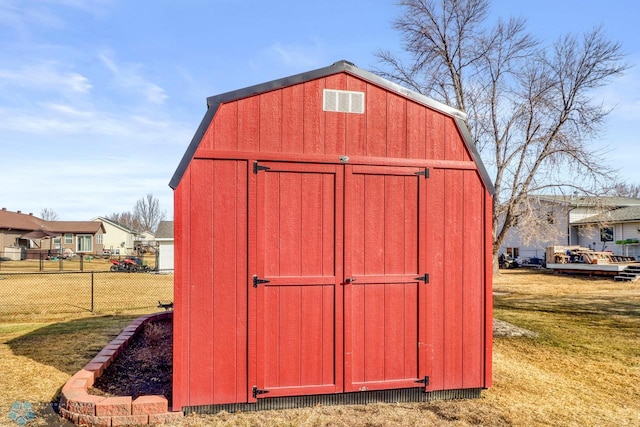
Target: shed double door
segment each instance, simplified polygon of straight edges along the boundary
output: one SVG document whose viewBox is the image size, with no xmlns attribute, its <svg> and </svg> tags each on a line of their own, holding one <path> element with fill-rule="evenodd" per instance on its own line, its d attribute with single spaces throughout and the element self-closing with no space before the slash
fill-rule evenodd
<svg viewBox="0 0 640 427">
<path fill-rule="evenodd" d="M 257 398 L 415 387 L 423 387 L 427 369 L 425 302 L 426 298 L 425 255 L 425 222 L 426 190 L 425 179 L 418 168 L 345 165 L 329 165 L 264 162 L 256 170 L 256 209 L 255 274 L 252 279 L 256 294 L 255 351 L 250 352 L 255 359 L 255 383 L 249 384 L 250 400 Z"/>
</svg>

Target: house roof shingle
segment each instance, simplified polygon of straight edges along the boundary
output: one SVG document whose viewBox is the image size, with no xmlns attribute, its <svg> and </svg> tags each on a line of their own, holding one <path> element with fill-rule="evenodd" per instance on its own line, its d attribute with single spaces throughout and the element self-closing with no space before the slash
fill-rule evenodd
<svg viewBox="0 0 640 427">
<path fill-rule="evenodd" d="M 557 196 L 553 195 L 538 195 L 536 196 L 539 200 L 552 203 L 563 204 L 576 207 L 606 207 L 610 208 L 634 206 L 640 206 L 640 199 L 624 197 L 602 196 L 567 196 L 561 195 Z"/>
<path fill-rule="evenodd" d="M 24 214 L 19 211 L 17 212 L 8 211 L 5 207 L 0 210 L 0 229 L 11 230 L 16 230 L 31 231 L 43 229 L 48 231 L 47 222 L 37 217 L 33 216 L 33 214 Z"/>
<path fill-rule="evenodd" d="M 608 223 L 612 223 L 631 222 L 640 221 L 640 206 L 631 206 L 610 210 L 600 214 L 592 216 L 573 222 L 573 224 L 585 224 Z"/>
<path fill-rule="evenodd" d="M 80 234 L 84 233 L 89 234 L 95 234 L 100 231 L 104 232 L 104 227 L 102 222 L 92 221 L 52 221 L 48 223 L 50 230 L 55 232 L 62 233 L 67 233 Z"/>
<path fill-rule="evenodd" d="M 46 221 L 31 214 L 24 214 L 19 211 L 15 212 L 9 211 L 4 208 L 0 210 L 0 229 L 9 230 L 18 230 L 28 232 L 39 230 L 43 230 L 55 233 L 95 234 L 101 231 L 105 232 L 102 222 L 86 221 Z"/>
<path fill-rule="evenodd" d="M 174 221 L 160 221 L 158 227 L 156 234 L 156 240 L 161 239 L 173 239 L 174 235 Z"/>
<path fill-rule="evenodd" d="M 92 219 L 92 221 L 96 222 L 100 222 L 109 224 L 126 232 L 129 233 L 135 234 L 137 232 L 133 230 L 118 222 L 111 220 L 108 219 L 104 217 L 97 217 Z"/>
</svg>

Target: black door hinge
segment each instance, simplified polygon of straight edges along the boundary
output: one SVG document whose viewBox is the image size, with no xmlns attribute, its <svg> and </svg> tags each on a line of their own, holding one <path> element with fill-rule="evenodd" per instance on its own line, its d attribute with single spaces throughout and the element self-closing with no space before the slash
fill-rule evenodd
<svg viewBox="0 0 640 427">
<path fill-rule="evenodd" d="M 429 275 L 430 274 L 426 273 L 422 276 L 416 277 L 415 280 L 423 281 L 425 283 L 429 283 Z"/>
<path fill-rule="evenodd" d="M 269 393 L 269 390 L 258 389 L 257 386 L 253 386 L 252 391 L 252 395 L 254 399 L 257 398 L 258 395 Z"/>
<path fill-rule="evenodd" d="M 425 177 L 425 179 L 429 178 L 430 171 L 429 168 L 425 168 L 425 169 L 421 171 L 415 172 L 415 175 L 421 175 Z"/>
<path fill-rule="evenodd" d="M 425 376 L 425 377 L 416 381 L 415 382 L 415 383 L 419 383 L 424 384 L 425 388 L 427 386 L 429 386 L 429 376 Z"/>
<path fill-rule="evenodd" d="M 254 275 L 253 278 L 253 287 L 257 287 L 259 284 L 263 284 L 270 283 L 270 280 L 265 279 L 261 279 L 256 275 Z"/>
<path fill-rule="evenodd" d="M 253 170 L 254 174 L 256 174 L 260 171 L 264 170 L 265 171 L 270 169 L 271 168 L 267 166 L 263 166 L 258 163 L 258 161 L 255 161 L 253 165 Z"/>
</svg>

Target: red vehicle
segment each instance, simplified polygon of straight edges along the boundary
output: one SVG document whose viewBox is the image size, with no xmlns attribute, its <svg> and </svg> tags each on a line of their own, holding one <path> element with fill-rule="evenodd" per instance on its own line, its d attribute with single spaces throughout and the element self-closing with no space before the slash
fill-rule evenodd
<svg viewBox="0 0 640 427">
<path fill-rule="evenodd" d="M 131 259 L 127 258 L 123 260 L 113 259 L 110 260 L 111 264 L 110 271 L 117 272 L 117 271 L 134 272 L 138 272 L 138 266 L 136 262 Z"/>
<path fill-rule="evenodd" d="M 129 256 L 124 260 L 130 263 L 133 263 L 137 269 L 137 271 L 146 272 L 148 272 L 150 269 L 148 265 L 144 264 L 142 259 L 138 257 Z"/>
</svg>

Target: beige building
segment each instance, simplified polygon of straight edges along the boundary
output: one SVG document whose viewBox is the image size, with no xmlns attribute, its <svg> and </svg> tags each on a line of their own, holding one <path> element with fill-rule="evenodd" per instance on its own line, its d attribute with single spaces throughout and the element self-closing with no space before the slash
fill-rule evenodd
<svg viewBox="0 0 640 427">
<path fill-rule="evenodd" d="M 91 220 L 102 224 L 105 230 L 105 234 L 103 240 L 103 244 L 104 252 L 113 255 L 134 255 L 134 246 L 136 239 L 136 232 L 116 222 L 103 217 L 98 217 Z"/>
</svg>

